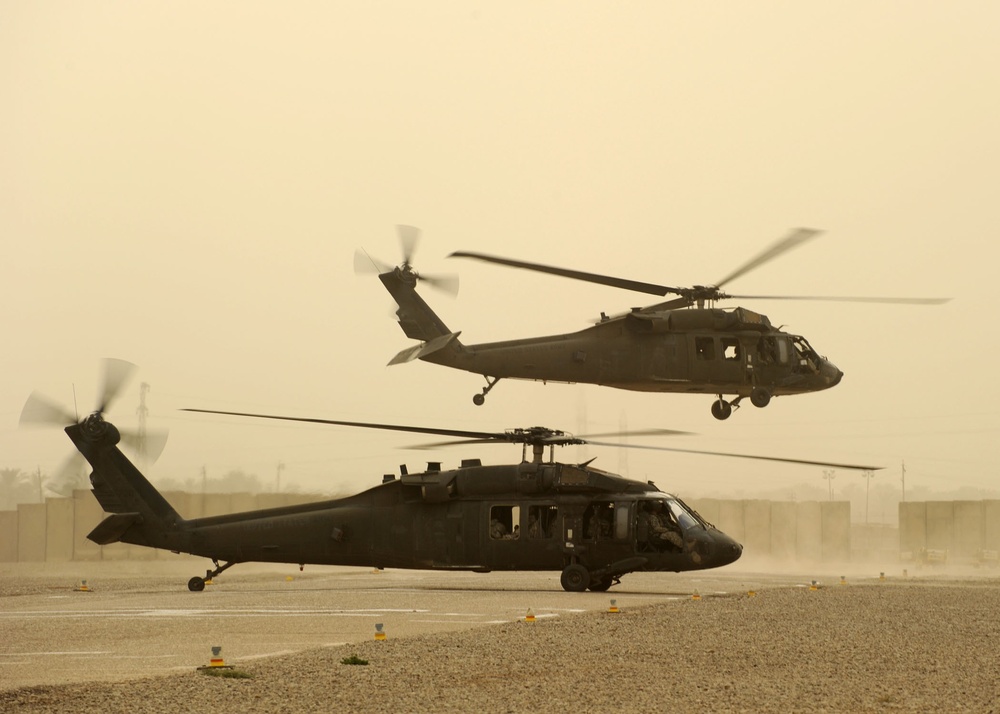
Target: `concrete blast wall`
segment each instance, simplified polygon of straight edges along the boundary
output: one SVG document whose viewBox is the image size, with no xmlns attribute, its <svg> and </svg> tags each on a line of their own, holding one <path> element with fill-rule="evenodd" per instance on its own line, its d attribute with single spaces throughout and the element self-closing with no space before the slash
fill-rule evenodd
<svg viewBox="0 0 1000 714">
<path fill-rule="evenodd" d="M 39 504 L 20 504 L 16 511 L 0 511 L 0 562 L 47 562 L 118 560 L 151 560 L 159 558 L 177 558 L 173 553 L 121 543 L 99 546 L 86 537 L 106 516 L 90 490 L 74 490 L 72 498 L 50 498 Z M 319 496 L 296 494 L 191 494 L 179 492 L 165 492 L 164 496 L 183 518 L 190 519 L 205 516 L 290 505 L 319 500 Z"/>
<path fill-rule="evenodd" d="M 982 501 L 926 502 L 904 502 L 899 504 L 900 540 L 901 557 L 905 560 L 940 562 L 944 561 L 981 563 L 997 565 L 997 553 L 1000 549 L 1000 500 L 980 500 Z"/>
<path fill-rule="evenodd" d="M 744 545 L 744 557 L 769 557 L 784 560 L 841 562 L 850 560 L 851 548 L 850 502 L 784 502 L 757 500 L 692 499 L 689 503 L 707 520 Z"/>
</svg>

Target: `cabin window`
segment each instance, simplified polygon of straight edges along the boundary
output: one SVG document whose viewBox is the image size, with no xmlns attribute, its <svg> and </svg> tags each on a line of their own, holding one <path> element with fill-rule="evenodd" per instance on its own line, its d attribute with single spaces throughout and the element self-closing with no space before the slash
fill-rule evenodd
<svg viewBox="0 0 1000 714">
<path fill-rule="evenodd" d="M 558 531 L 557 526 L 558 517 L 557 507 L 549 505 L 528 506 L 528 514 L 527 535 L 528 539 L 544 539 L 554 537 Z"/>
<path fill-rule="evenodd" d="M 735 338 L 722 338 L 721 340 L 723 357 L 725 360 L 734 361 L 738 361 L 740 358 L 740 346 L 739 341 Z"/>
<path fill-rule="evenodd" d="M 604 501 L 595 501 L 588 506 L 584 513 L 584 538 L 597 540 L 610 538 L 612 533 L 612 526 L 614 510 L 614 504 Z"/>
<path fill-rule="evenodd" d="M 628 504 L 619 504 L 615 510 L 614 537 L 621 540 L 628 538 L 629 522 L 629 517 L 630 509 Z"/>
<path fill-rule="evenodd" d="M 695 340 L 696 355 L 698 359 L 707 360 L 715 360 L 715 351 L 714 338 L 710 337 L 697 337 Z"/>
<path fill-rule="evenodd" d="M 490 538 L 494 540 L 511 540 L 520 538 L 520 506 L 492 506 L 490 513 L 490 524 L 489 528 Z"/>
</svg>

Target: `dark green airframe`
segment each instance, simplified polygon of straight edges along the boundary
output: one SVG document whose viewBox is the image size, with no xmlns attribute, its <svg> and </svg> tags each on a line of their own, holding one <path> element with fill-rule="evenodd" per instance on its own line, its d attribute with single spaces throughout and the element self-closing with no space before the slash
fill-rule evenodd
<svg viewBox="0 0 1000 714">
<path fill-rule="evenodd" d="M 652 482 L 643 483 L 597 469 L 588 463 L 568 464 L 554 461 L 554 447 L 576 444 L 636 448 L 795 463 L 845 469 L 872 469 L 877 467 L 602 441 L 596 435 L 583 438 L 541 427 L 488 432 L 195 409 L 183 411 L 445 436 L 451 439 L 438 445 L 504 443 L 523 447 L 519 464 L 484 466 L 479 459 L 464 460 L 457 469 L 442 469 L 440 463 L 430 462 L 425 472 L 383 476 L 380 484 L 349 497 L 292 506 L 193 519 L 184 519 L 119 449 L 121 441 L 136 446 L 136 435 L 124 434 L 103 415 L 134 366 L 120 360 L 108 360 L 101 406 L 82 420 L 35 393 L 22 410 L 21 424 L 60 424 L 90 467 L 94 495 L 108 516 L 86 536 L 99 545 L 121 542 L 211 558 L 215 567 L 188 581 L 191 591 L 204 590 L 205 582 L 238 563 L 257 562 L 485 572 L 522 570 L 562 572 L 561 585 L 569 591 L 605 590 L 632 571 L 687 571 L 725 566 L 741 557 L 742 546 L 709 523 L 677 497 L 659 490 Z M 678 432 L 656 429 L 631 434 L 664 435 Z"/>
<path fill-rule="evenodd" d="M 459 340 L 460 333 L 451 331 L 416 292 L 417 281 L 425 278 L 414 271 L 409 259 L 420 231 L 411 226 L 398 226 L 404 246 L 404 262 L 396 268 L 373 261 L 382 283 L 397 303 L 399 323 L 406 336 L 422 342 L 397 354 L 388 364 L 393 365 L 417 359 L 483 375 L 487 384 L 472 400 L 481 406 L 490 390 L 502 378 L 569 383 L 586 383 L 636 391 L 710 394 L 717 395 L 710 410 L 717 419 L 727 419 L 746 396 L 756 407 L 767 407 L 772 397 L 809 393 L 830 388 L 840 383 L 843 373 L 800 336 L 774 327 L 766 316 L 742 307 L 726 310 L 713 307 L 716 301 L 732 298 L 818 300 L 885 303 L 940 304 L 947 299 L 923 298 L 746 296 L 723 293 L 722 285 L 821 233 L 816 230 L 801 228 L 793 231 L 714 286 L 676 288 L 463 251 L 453 253 L 451 257 L 463 257 L 661 296 L 675 294 L 673 299 L 612 317 L 603 314 L 594 326 L 573 333 L 489 343 L 465 344 Z M 357 270 L 365 269 L 366 257 L 356 257 Z M 431 285 L 441 281 L 427 277 Z"/>
</svg>

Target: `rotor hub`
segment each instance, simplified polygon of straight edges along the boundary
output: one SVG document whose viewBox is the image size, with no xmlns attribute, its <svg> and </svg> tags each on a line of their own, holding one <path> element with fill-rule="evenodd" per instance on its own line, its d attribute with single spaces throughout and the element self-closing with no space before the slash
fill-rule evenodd
<svg viewBox="0 0 1000 714">
<path fill-rule="evenodd" d="M 99 411 L 91 414 L 84 419 L 81 424 L 81 431 L 86 438 L 93 441 L 97 441 L 103 438 L 108 432 L 109 424 L 103 419 L 103 415 Z"/>
</svg>

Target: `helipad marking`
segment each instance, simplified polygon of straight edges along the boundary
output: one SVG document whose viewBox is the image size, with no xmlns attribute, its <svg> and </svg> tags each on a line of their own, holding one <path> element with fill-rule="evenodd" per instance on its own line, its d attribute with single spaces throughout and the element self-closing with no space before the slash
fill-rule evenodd
<svg viewBox="0 0 1000 714">
<path fill-rule="evenodd" d="M 235 659 L 235 661 L 241 662 L 267 658 L 291 654 L 295 654 L 299 650 L 286 650 L 288 649 L 272 652 L 246 656 L 242 656 Z"/>
<path fill-rule="evenodd" d="M 6 657 L 13 656 L 87 656 L 110 655 L 114 653 L 111 651 L 51 651 L 33 652 L 28 651 L 24 652 L 18 652 L 0 653 L 0 656 Z"/>
</svg>

